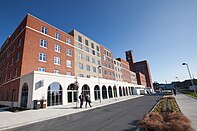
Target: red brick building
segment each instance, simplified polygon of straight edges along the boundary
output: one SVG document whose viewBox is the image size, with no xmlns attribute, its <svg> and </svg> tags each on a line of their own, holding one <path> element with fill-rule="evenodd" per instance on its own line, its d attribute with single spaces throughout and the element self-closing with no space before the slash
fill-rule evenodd
<svg viewBox="0 0 197 131">
<path fill-rule="evenodd" d="M 18 100 L 19 89 L 19 85 L 20 77 L 24 75 L 33 71 L 49 72 L 54 73 L 60 73 L 65 74 L 74 75 L 74 52 L 73 41 L 73 37 L 60 30 L 29 14 L 27 15 L 11 36 L 8 37 L 8 38 L 1 48 L 0 57 L 0 73 L 1 71 L 0 80 L 0 97 L 2 101 L 12 102 L 14 106 L 14 102 Z"/>
<path fill-rule="evenodd" d="M 137 83 L 140 85 L 145 85 L 143 86 L 147 87 L 146 79 L 145 75 L 140 72 L 138 72 L 137 74 L 136 72 L 137 79 Z"/>
<path fill-rule="evenodd" d="M 133 53 L 132 55 L 132 50 L 127 51 L 125 52 L 126 54 L 126 60 L 128 61 L 130 66 L 130 70 L 136 72 L 136 73 L 140 72 L 145 75 L 146 79 L 146 83 L 147 87 L 151 87 L 153 89 L 152 79 L 151 77 L 149 65 L 147 61 L 146 60 L 137 62 L 134 62 Z M 139 76 L 141 75 L 136 75 Z M 138 79 L 140 79 L 139 77 Z"/>
</svg>

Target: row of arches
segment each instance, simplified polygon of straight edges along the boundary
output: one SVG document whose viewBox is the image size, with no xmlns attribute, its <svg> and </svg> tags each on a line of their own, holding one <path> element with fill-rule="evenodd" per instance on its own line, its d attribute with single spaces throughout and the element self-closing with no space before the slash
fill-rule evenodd
<svg viewBox="0 0 197 131">
<path fill-rule="evenodd" d="M 77 101 L 78 97 L 78 93 L 82 93 L 85 97 L 86 94 L 90 94 L 91 97 L 96 101 L 102 99 L 110 99 L 112 98 L 125 96 L 132 95 L 134 87 L 127 87 L 122 86 L 117 87 L 119 88 L 118 90 L 116 86 L 109 86 L 107 88 L 104 84 L 100 89 L 99 85 L 95 85 L 95 87 L 94 88 L 90 88 L 87 84 L 84 84 L 79 92 L 76 89 L 74 84 L 70 84 L 67 88 L 67 103 L 72 103 Z M 47 92 L 47 106 L 63 105 L 63 89 L 60 83 L 56 82 L 52 82 L 48 87 Z M 22 88 L 21 97 L 21 107 L 25 108 L 27 107 L 28 97 L 28 87 L 27 83 L 25 83 Z M 91 94 L 91 89 L 94 89 L 93 94 Z"/>
</svg>

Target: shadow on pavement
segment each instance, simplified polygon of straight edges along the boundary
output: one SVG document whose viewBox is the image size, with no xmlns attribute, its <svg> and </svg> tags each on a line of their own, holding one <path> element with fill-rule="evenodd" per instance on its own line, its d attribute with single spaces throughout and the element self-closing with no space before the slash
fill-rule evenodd
<svg viewBox="0 0 197 131">
<path fill-rule="evenodd" d="M 132 126 L 132 127 L 128 129 L 124 129 L 123 131 L 136 131 L 137 127 L 138 129 L 138 124 L 139 120 L 135 120 L 130 123 L 127 123 Z"/>
</svg>

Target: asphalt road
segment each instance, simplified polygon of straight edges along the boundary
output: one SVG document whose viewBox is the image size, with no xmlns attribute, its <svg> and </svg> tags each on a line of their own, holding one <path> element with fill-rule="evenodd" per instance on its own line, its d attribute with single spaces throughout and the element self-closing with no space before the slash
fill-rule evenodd
<svg viewBox="0 0 197 131">
<path fill-rule="evenodd" d="M 90 110 L 83 112 L 70 115 L 57 118 L 37 123 L 20 127 L 12 129 L 9 130 L 12 131 L 134 131 L 138 128 L 137 127 L 138 120 L 142 119 L 143 115 L 151 110 L 152 108 L 160 97 L 155 95 L 153 96 L 144 96 L 139 98 L 133 99 L 102 107 Z"/>
</svg>

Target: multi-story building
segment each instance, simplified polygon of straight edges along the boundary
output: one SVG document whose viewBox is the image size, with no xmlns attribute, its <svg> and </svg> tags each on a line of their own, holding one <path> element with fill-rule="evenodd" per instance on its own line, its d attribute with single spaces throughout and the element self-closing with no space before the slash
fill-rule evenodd
<svg viewBox="0 0 197 131">
<path fill-rule="evenodd" d="M 102 70 L 103 78 L 106 79 L 115 80 L 115 73 L 114 68 L 113 55 L 112 51 L 111 51 L 103 46 L 101 44 L 100 48 L 101 54 L 102 59 L 101 57 L 101 64 L 103 69 Z"/>
<path fill-rule="evenodd" d="M 91 78 L 89 77 L 98 77 L 99 74 L 99 77 L 102 77 L 102 69 L 97 67 L 101 66 L 101 60 L 100 49 L 100 45 L 94 41 L 84 35 L 78 31 L 76 30 L 72 30 L 69 34 L 73 36 L 74 37 L 75 55 L 75 76 Z"/>
<path fill-rule="evenodd" d="M 129 63 L 130 67 L 130 70 L 136 72 L 136 73 L 140 72 L 145 75 L 146 80 L 146 84 L 148 88 L 149 87 L 153 89 L 152 79 L 151 77 L 149 64 L 148 64 L 147 60 L 136 62 L 134 62 L 133 53 L 132 55 L 132 50 L 129 50 L 125 52 L 126 54 L 126 59 Z M 139 76 L 138 74 L 137 77 Z"/>
<path fill-rule="evenodd" d="M 121 62 L 121 66 L 122 68 L 121 69 L 123 81 L 126 82 L 131 83 L 131 72 L 130 74 L 131 71 L 129 69 L 129 63 L 126 61 L 120 58 L 115 59 Z"/>
<path fill-rule="evenodd" d="M 34 100 L 41 100 L 46 101 L 46 106 L 63 105 L 70 103 L 76 102 L 78 98 L 78 94 L 81 93 L 85 94 L 89 93 L 92 101 L 107 99 L 134 94 L 139 94 L 137 90 L 142 90 L 146 86 L 136 84 L 136 78 L 134 73 L 129 70 L 129 63 L 122 59 L 114 60 L 112 51 L 92 40 L 81 33 L 75 30 L 72 31 L 68 34 L 53 26 L 27 13 L 27 15 L 11 36 L 9 36 L 2 46 L 0 52 L 0 105 L 7 105 L 33 109 L 34 105 Z"/>
<path fill-rule="evenodd" d="M 119 60 L 113 59 L 114 63 L 115 76 L 117 81 L 123 81 L 122 75 L 122 71 L 121 62 Z"/>
<path fill-rule="evenodd" d="M 147 87 L 146 83 L 147 85 L 146 80 L 146 79 L 145 75 L 140 72 L 137 72 L 136 74 L 137 78 L 137 82 L 139 85 L 143 85 Z"/>
<path fill-rule="evenodd" d="M 131 83 L 136 84 L 137 84 L 137 77 L 135 72 L 131 71 L 130 70 L 131 78 Z"/>
</svg>

